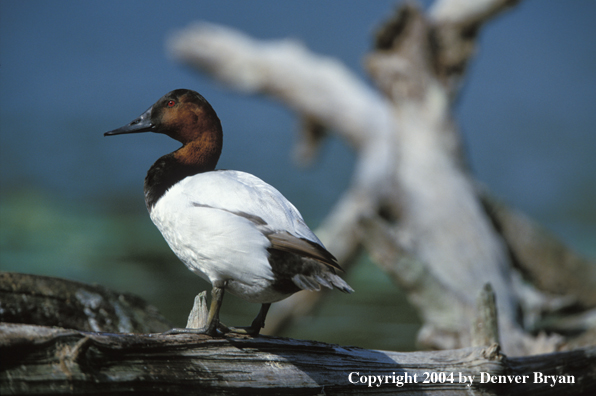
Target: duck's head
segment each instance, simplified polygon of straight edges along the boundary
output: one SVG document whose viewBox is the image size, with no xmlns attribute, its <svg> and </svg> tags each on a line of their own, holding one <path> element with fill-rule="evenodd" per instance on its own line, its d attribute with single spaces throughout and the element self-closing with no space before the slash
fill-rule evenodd
<svg viewBox="0 0 596 396">
<path fill-rule="evenodd" d="M 104 133 L 104 136 L 146 132 L 161 133 L 181 142 L 183 146 L 171 154 L 180 163 L 190 167 L 195 171 L 205 171 L 214 169 L 221 153 L 223 137 L 222 129 L 220 121 L 212 107 L 204 97 L 195 91 L 184 89 L 177 89 L 165 95 L 146 111 L 130 123 L 120 128 Z"/>
<path fill-rule="evenodd" d="M 198 93 L 187 89 L 177 89 L 166 94 L 137 118 L 123 127 L 104 133 L 104 136 L 146 132 L 152 132 L 165 134 L 185 145 L 194 141 L 201 140 L 204 134 L 222 134 L 220 121 L 212 107 L 204 97 Z"/>
</svg>

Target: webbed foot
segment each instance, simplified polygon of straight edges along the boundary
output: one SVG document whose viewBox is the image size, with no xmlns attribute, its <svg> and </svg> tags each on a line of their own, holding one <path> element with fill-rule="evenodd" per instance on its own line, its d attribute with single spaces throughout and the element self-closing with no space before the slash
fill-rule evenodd
<svg viewBox="0 0 596 396">
<path fill-rule="evenodd" d="M 271 304 L 269 303 L 263 303 L 258 314 L 255 318 L 252 323 L 249 327 L 231 327 L 227 328 L 229 332 L 240 334 L 244 334 L 252 336 L 258 336 L 261 330 L 265 325 L 265 320 L 266 316 Z"/>
</svg>

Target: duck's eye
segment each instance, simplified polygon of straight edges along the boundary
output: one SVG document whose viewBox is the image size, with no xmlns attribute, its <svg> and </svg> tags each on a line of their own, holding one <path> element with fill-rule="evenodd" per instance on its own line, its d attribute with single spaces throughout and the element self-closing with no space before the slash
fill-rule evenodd
<svg viewBox="0 0 596 396">
<path fill-rule="evenodd" d="M 173 106 L 177 103 L 173 100 L 171 100 L 167 102 L 167 107 L 175 107 Z"/>
</svg>

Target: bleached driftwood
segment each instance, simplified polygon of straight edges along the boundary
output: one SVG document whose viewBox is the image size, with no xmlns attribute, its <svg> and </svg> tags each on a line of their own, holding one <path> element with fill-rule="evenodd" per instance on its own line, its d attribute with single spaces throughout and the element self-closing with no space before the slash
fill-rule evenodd
<svg viewBox="0 0 596 396">
<path fill-rule="evenodd" d="M 572 254 L 560 245 L 554 250 L 550 241 L 525 241 L 539 246 L 528 251 L 514 229 L 521 221 L 527 227 L 524 236 L 542 235 L 540 228 L 493 201 L 479 188 L 465 164 L 461 139 L 452 111 L 466 68 L 474 53 L 478 31 L 486 22 L 517 1 L 487 0 L 475 2 L 444 0 L 435 2 L 426 15 L 414 5 L 406 3 L 377 31 L 374 50 L 366 57 L 367 68 L 378 89 L 370 88 L 337 60 L 313 54 L 295 40 L 259 41 L 226 27 L 203 23 L 189 27 L 170 40 L 169 48 L 175 58 L 208 74 L 243 92 L 270 95 L 294 110 L 306 121 L 298 151 L 306 159 L 312 159 L 325 136 L 333 132 L 353 147 L 358 156 L 351 184 L 317 232 L 328 247 L 347 268 L 363 248 L 408 295 L 409 299 L 418 309 L 425 324 L 417 337 L 422 345 L 445 349 L 470 345 L 475 295 L 489 281 L 497 296 L 501 339 L 505 352 L 519 355 L 551 351 L 563 346 L 563 337 L 538 335 L 548 318 L 564 307 L 574 306 L 582 312 L 573 330 L 589 334 L 591 311 L 595 306 L 596 269 L 591 263 Z M 297 315 L 309 310 L 321 295 L 302 294 L 273 306 L 268 323 L 278 329 Z M 554 274 L 542 275 L 537 265 L 546 265 Z M 546 277 L 567 280 L 564 284 L 549 282 Z M 568 329 L 564 333 L 571 342 L 573 332 Z M 553 255 L 536 254 L 539 250 L 548 251 Z M 580 291 L 589 291 L 589 296 L 580 295 Z M 575 271 L 585 269 L 588 276 Z"/>
<path fill-rule="evenodd" d="M 58 394 L 184 394 L 359 394 L 363 393 L 386 394 L 398 391 L 414 394 L 467 395 L 471 392 L 485 394 L 584 394 L 596 384 L 596 347 L 584 348 L 568 352 L 520 358 L 509 358 L 502 354 L 497 343 L 498 333 L 493 294 L 488 285 L 479 298 L 475 328 L 477 347 L 445 351 L 400 353 L 281 338 L 244 336 L 215 338 L 204 335 L 165 335 L 157 332 L 169 327 L 156 310 L 137 297 L 114 292 L 106 288 L 57 278 L 13 273 L 0 273 L 0 393 L 4 395 Z M 188 327 L 200 327 L 207 314 L 203 292 L 195 300 L 195 308 L 189 317 Z M 526 381 L 512 383 L 506 378 L 520 378 L 525 375 Z M 490 377 L 504 382 L 496 384 L 486 380 Z M 378 376 L 383 376 L 384 383 L 380 386 Z"/>
<path fill-rule="evenodd" d="M 507 394 L 512 395 L 572 395 L 585 394 L 596 386 L 596 347 L 532 357 L 508 358 L 501 354 L 497 345 L 445 351 L 403 353 L 371 350 L 322 343 L 261 336 L 257 338 L 246 337 L 217 339 L 199 335 L 121 334 L 88 332 L 39 326 L 0 323 L 0 351 L 2 358 L 0 373 L 0 390 L 3 395 L 116 394 L 140 395 L 163 394 L 201 395 L 206 394 L 258 394 L 277 395 L 300 394 L 392 394 L 403 392 L 409 395 L 468 395 L 472 392 L 487 395 Z M 525 383 L 486 383 L 487 375 L 514 378 L 526 377 Z M 460 379 L 474 377 L 471 387 Z M 410 382 L 398 387 L 397 383 L 405 381 L 406 372 Z M 378 376 L 388 376 L 380 387 Z M 536 372 L 541 375 L 539 384 L 534 378 Z"/>
</svg>

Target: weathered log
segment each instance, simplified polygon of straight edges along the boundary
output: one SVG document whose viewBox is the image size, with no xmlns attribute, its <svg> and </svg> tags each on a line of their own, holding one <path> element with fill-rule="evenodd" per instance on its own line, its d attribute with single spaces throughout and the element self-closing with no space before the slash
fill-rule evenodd
<svg viewBox="0 0 596 396">
<path fill-rule="evenodd" d="M 88 332 L 39 326 L 1 323 L 0 328 L 0 351 L 2 358 L 0 369 L 0 390 L 3 395 L 72 394 L 182 394 L 187 395 L 210 394 L 250 394 L 273 395 L 304 394 L 394 394 L 400 392 L 410 395 L 467 395 L 472 393 L 486 395 L 506 394 L 511 395 L 580 395 L 596 390 L 596 347 L 522 358 L 508 358 L 500 353 L 498 345 L 441 351 L 403 353 L 372 350 L 323 343 L 262 336 L 258 337 L 213 338 L 202 335 L 117 334 Z"/>
<path fill-rule="evenodd" d="M 171 329 L 172 325 L 152 306 L 139 297 L 128 293 L 118 293 L 99 285 L 92 285 L 54 277 L 4 272 L 0 272 L 0 322 L 55 326 L 85 331 L 108 332 L 134 332 L 138 333 L 161 332 Z"/>
<path fill-rule="evenodd" d="M 244 336 L 214 338 L 204 335 L 177 335 L 120 333 L 110 322 L 124 315 L 98 321 L 97 307 L 101 306 L 102 315 L 120 310 L 121 300 L 113 297 L 119 294 L 105 288 L 62 279 L 20 274 L 1 274 L 2 316 L 16 323 L 0 323 L 0 391 L 3 395 L 66 394 L 192 394 L 388 394 L 392 393 L 456 395 L 474 393 L 485 394 L 580 394 L 594 388 L 596 381 L 596 346 L 567 352 L 521 358 L 508 358 L 502 354 L 498 344 L 454 350 L 404 353 L 373 350 L 315 342 L 263 336 L 255 338 Z M 481 295 L 476 326 L 481 339 L 490 342 L 498 339 L 494 301 L 486 287 Z M 140 298 L 129 295 L 127 299 L 135 301 L 135 318 L 140 319 L 137 328 L 145 328 L 160 315 Z M 187 326 L 198 327 L 206 313 L 204 294 L 199 294 Z M 75 295 L 82 290 L 95 294 L 94 300 L 103 302 L 91 308 L 72 309 L 86 305 L 62 297 Z M 43 303 L 52 299 L 71 308 L 53 310 Z M 108 330 L 89 332 L 89 321 L 101 323 Z M 18 296 L 35 297 L 39 303 L 22 304 Z M 68 329 L 47 324 L 70 324 L 81 329 Z M 24 320 L 43 324 L 23 324 Z M 164 328 L 161 320 L 157 327 Z"/>
</svg>

